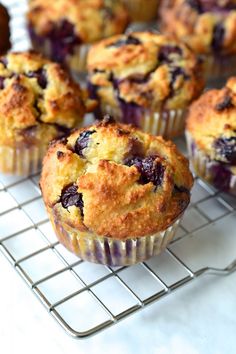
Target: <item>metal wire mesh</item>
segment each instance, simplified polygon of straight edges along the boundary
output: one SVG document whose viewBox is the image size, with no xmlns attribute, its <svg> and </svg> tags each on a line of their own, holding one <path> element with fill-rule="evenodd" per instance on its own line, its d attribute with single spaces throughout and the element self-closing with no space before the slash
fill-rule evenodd
<svg viewBox="0 0 236 354">
<path fill-rule="evenodd" d="M 140 264 L 130 267 L 119 267 L 115 268 L 83 262 L 58 243 L 47 217 L 43 204 L 38 184 L 39 174 L 27 178 L 0 176 L 0 249 L 50 313 L 68 333 L 78 338 L 85 337 L 94 334 L 163 297 L 203 274 L 217 274 L 222 275 L 229 274 L 236 269 L 236 244 L 235 231 L 236 199 L 215 190 L 199 179 L 195 180 L 191 205 L 187 211 L 175 238 L 167 250 L 160 255 Z M 27 4 L 23 2 L 6 1 L 13 19 L 13 50 L 23 50 L 28 48 L 29 44 L 26 33 L 23 14 Z M 179 148 L 185 149 L 184 139 L 178 139 Z"/>
</svg>

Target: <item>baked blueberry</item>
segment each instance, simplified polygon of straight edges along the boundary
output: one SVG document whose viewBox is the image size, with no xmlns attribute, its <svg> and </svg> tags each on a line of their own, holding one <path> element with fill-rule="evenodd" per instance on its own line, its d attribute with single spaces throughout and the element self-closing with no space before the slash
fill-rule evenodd
<svg viewBox="0 0 236 354">
<path fill-rule="evenodd" d="M 133 165 L 137 168 L 140 173 L 140 176 L 139 183 L 144 184 L 151 182 L 157 187 L 160 186 L 163 180 L 164 174 L 165 169 L 161 162 L 159 161 L 158 156 L 149 156 L 144 158 L 140 157 L 134 157 L 130 159 L 125 161 L 126 166 L 133 166 Z"/>
<path fill-rule="evenodd" d="M 89 131 L 85 131 L 80 134 L 76 141 L 74 149 L 75 153 L 82 157 L 84 157 L 83 155 L 83 151 L 86 147 L 87 148 L 89 142 L 90 136 L 96 132 L 96 130 L 87 130 Z"/>
<path fill-rule="evenodd" d="M 60 199 L 61 205 L 62 203 L 63 208 L 67 209 L 72 206 L 75 206 L 81 209 L 81 215 L 83 215 L 83 209 L 84 205 L 83 203 L 82 194 L 80 193 L 78 193 L 78 186 L 77 186 L 74 184 L 64 187 L 63 188 Z"/>
<path fill-rule="evenodd" d="M 229 163 L 233 165 L 236 165 L 236 137 L 232 137 L 228 138 L 222 137 L 223 138 L 219 138 L 214 142 L 213 146 L 216 150 L 217 155 L 219 154 L 220 157 L 227 163 Z"/>
</svg>

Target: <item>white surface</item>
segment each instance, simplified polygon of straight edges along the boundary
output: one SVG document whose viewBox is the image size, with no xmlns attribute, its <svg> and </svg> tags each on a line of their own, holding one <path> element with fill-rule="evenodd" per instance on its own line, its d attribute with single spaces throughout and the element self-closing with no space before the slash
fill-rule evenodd
<svg viewBox="0 0 236 354">
<path fill-rule="evenodd" d="M 4 257 L 0 256 L 0 282 L 1 286 L 0 297 L 0 352 L 5 354 L 26 353 L 32 353 L 36 354 L 49 353 L 65 354 L 84 353 L 141 354 L 145 353 L 158 354 L 194 354 L 198 353 L 215 354 L 234 354 L 236 350 L 235 336 L 236 326 L 235 316 L 236 312 L 236 273 L 226 277 L 209 276 L 195 281 L 187 286 L 137 314 L 89 339 L 81 340 L 76 340 L 68 336 L 64 332 L 47 313 L 40 304 Z"/>
<path fill-rule="evenodd" d="M 35 297 L 5 258 L 0 253 L 0 282 L 1 286 L 0 297 L 0 352 L 6 354 L 25 353 L 50 353 L 65 354 L 84 353 L 141 354 L 145 353 L 158 354 L 234 354 L 236 350 L 235 336 L 236 326 L 235 316 L 236 312 L 236 272 L 229 276 L 217 276 L 209 275 L 196 280 L 129 318 L 89 339 L 77 340 L 69 336 L 60 328 Z M 193 269 L 198 269 L 200 264 L 223 267 L 230 263 L 235 257 L 236 244 L 235 229 L 235 213 L 220 220 L 206 230 L 202 230 L 175 243 L 170 247 L 178 255 Z M 165 253 L 147 262 L 169 284 L 183 276 L 180 270 L 174 269 L 172 263 L 167 259 L 169 254 Z M 136 293 L 145 297 L 152 288 L 151 278 L 147 283 L 139 284 L 134 284 Z M 100 296 L 103 297 L 107 292 L 111 301 L 115 295 L 116 287 L 110 285 L 114 295 L 104 286 Z M 64 286 L 62 277 L 61 283 L 53 284 L 52 294 L 56 295 L 55 288 L 59 294 Z M 84 274 L 88 271 L 91 265 L 83 262 Z M 125 281 L 131 268 L 127 268 L 122 276 Z M 136 265 L 137 276 L 142 277 L 142 270 Z M 117 305 L 121 306 L 123 297 Z M 72 286 L 74 278 L 71 278 Z M 156 281 L 153 286 L 157 285 Z"/>
</svg>

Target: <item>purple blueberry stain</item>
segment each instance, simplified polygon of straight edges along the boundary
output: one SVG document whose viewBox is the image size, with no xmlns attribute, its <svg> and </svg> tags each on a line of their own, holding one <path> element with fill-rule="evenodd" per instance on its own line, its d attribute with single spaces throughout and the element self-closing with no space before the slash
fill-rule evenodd
<svg viewBox="0 0 236 354">
<path fill-rule="evenodd" d="M 84 205 L 81 193 L 78 193 L 78 186 L 74 184 L 72 184 L 63 188 L 61 195 L 60 200 L 61 203 L 63 208 L 67 209 L 72 206 L 75 206 L 79 208 L 81 212 L 82 218 L 83 216 L 83 209 Z"/>
<path fill-rule="evenodd" d="M 232 100 L 233 99 L 229 96 L 225 96 L 222 101 L 217 104 L 215 108 L 216 108 L 217 111 L 224 111 L 222 110 L 228 109 L 232 107 L 233 107 Z"/>
<path fill-rule="evenodd" d="M 138 182 L 141 184 L 146 184 L 150 182 L 152 182 L 153 183 L 155 187 L 155 191 L 162 183 L 164 176 L 165 169 L 163 165 L 157 160 L 157 156 L 149 156 L 144 158 L 137 156 L 125 160 L 125 165 L 130 166 L 128 167 L 135 166 L 140 173 L 140 177 Z"/>
<path fill-rule="evenodd" d="M 186 2 L 191 8 L 195 10 L 200 14 L 207 12 L 212 12 L 221 13 L 223 14 L 235 9 L 236 7 L 236 5 L 231 2 L 233 1 L 225 1 L 220 3 L 219 1 L 211 0 L 186 0 Z"/>
<path fill-rule="evenodd" d="M 54 24 L 53 28 L 51 30 L 47 35 L 43 36 L 38 36 L 30 25 L 29 29 L 29 33 L 33 42 L 36 42 L 39 46 L 43 46 L 46 39 L 50 41 L 51 49 L 50 57 L 57 62 L 64 63 L 67 56 L 69 55 L 73 55 L 76 47 L 82 43 L 81 39 L 79 37 L 75 32 L 75 26 L 66 19 L 62 19 L 58 24 Z"/>
<path fill-rule="evenodd" d="M 211 45 L 213 50 L 216 52 L 220 51 L 222 49 L 223 39 L 224 41 L 225 30 L 224 25 L 221 23 L 217 23 L 214 27 L 213 32 L 213 36 Z"/>
<path fill-rule="evenodd" d="M 4 89 L 4 85 L 5 77 L 1 76 L 0 77 L 0 90 Z"/>
<path fill-rule="evenodd" d="M 176 81 L 179 76 L 183 76 L 184 79 L 187 80 L 189 79 L 189 77 L 185 72 L 183 68 L 179 67 L 171 67 L 170 70 L 171 77 L 170 86 L 170 98 L 174 93 L 174 86 Z"/>
<path fill-rule="evenodd" d="M 140 127 L 143 114 L 143 108 L 135 103 L 133 102 L 127 102 L 124 100 L 118 97 L 118 99 L 120 107 L 122 114 L 122 123 L 128 124 L 132 124 L 138 127 Z"/>
<path fill-rule="evenodd" d="M 225 166 L 221 164 L 216 164 L 218 165 L 213 165 L 210 169 L 212 177 L 212 182 L 217 189 L 227 192 L 230 190 L 230 184 L 232 176 L 232 174 L 230 170 Z"/>
<path fill-rule="evenodd" d="M 79 156 L 83 158 L 84 157 L 83 152 L 84 149 L 87 148 L 90 138 L 91 135 L 97 132 L 95 131 L 97 130 L 88 130 L 83 132 L 82 132 L 77 139 L 75 143 L 74 152 L 79 155 Z"/>
<path fill-rule="evenodd" d="M 36 78 L 37 81 L 39 85 L 42 89 L 45 89 L 47 86 L 47 80 L 46 73 L 45 69 L 42 69 L 42 68 L 35 71 L 30 71 L 26 74 L 25 75 L 29 78 Z"/>
<path fill-rule="evenodd" d="M 225 138 L 223 137 L 214 141 L 213 145 L 216 151 L 217 155 L 221 156 L 223 158 L 224 162 L 232 165 L 236 165 L 236 137 Z"/>
<path fill-rule="evenodd" d="M 159 52 L 158 55 L 158 59 L 161 64 L 164 63 L 171 63 L 173 60 L 173 56 L 181 56 L 182 54 L 182 49 L 178 46 L 177 46 L 166 45 L 161 47 Z"/>
</svg>

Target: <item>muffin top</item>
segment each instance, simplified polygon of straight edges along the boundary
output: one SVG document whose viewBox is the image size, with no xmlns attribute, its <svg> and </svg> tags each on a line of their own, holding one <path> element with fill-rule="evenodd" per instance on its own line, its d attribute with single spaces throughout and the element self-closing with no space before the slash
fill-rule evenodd
<svg viewBox="0 0 236 354">
<path fill-rule="evenodd" d="M 203 85 L 201 74 L 201 67 L 192 51 L 183 44 L 177 41 L 156 33 L 148 32 L 135 32 L 127 35 L 118 35 L 102 41 L 92 47 L 89 53 L 88 60 L 88 65 L 90 86 L 99 98 L 108 104 L 114 105 L 117 100 L 122 104 L 132 104 L 146 108 L 161 109 L 175 109 L 182 108 L 201 92 Z"/>
<path fill-rule="evenodd" d="M 203 54 L 215 53 L 217 55 L 235 53 L 236 51 L 236 0 L 230 0 L 169 0 L 167 1 L 163 1 L 163 4 L 160 13 L 162 23 L 161 27 L 164 32 L 182 40 L 192 48 L 196 53 Z"/>
<path fill-rule="evenodd" d="M 191 135 L 199 148 L 205 151 L 206 154 L 211 157 L 211 159 L 224 162 L 236 166 L 236 77 L 233 77 L 228 80 L 225 87 L 220 90 L 210 90 L 203 94 L 198 100 L 194 102 L 190 108 L 189 114 L 187 118 L 187 130 Z"/>
<path fill-rule="evenodd" d="M 63 40 L 64 37 L 68 38 L 69 44 L 77 40 L 77 44 L 84 43 L 91 43 L 98 40 L 124 31 L 128 23 L 128 14 L 124 6 L 120 0 L 60 0 L 48 2 L 47 0 L 31 0 L 29 4 L 28 20 L 31 25 L 39 36 L 46 36 L 50 38 L 59 37 Z"/>
<path fill-rule="evenodd" d="M 4 54 L 9 48 L 10 50 L 10 33 L 9 24 L 10 18 L 8 13 L 5 7 L 1 4 L 0 5 L 0 32 L 1 36 L 0 45 L 0 54 Z"/>
<path fill-rule="evenodd" d="M 85 103 L 79 85 L 75 84 L 63 70 L 59 64 L 53 63 L 45 59 L 41 55 L 31 52 L 23 53 L 10 53 L 4 57 L 0 57 L 0 143 L 6 145 L 11 145 L 17 143 L 24 143 L 29 138 L 33 136 L 37 139 L 44 139 L 49 140 L 57 135 L 64 132 L 68 129 L 75 127 L 81 120 L 86 110 Z"/>
<path fill-rule="evenodd" d="M 179 217 L 188 205 L 190 197 L 190 191 L 193 182 L 187 159 L 180 154 L 173 143 L 164 141 L 162 137 L 150 136 L 129 125 L 116 124 L 108 115 L 103 121 L 98 124 L 75 131 L 66 139 L 52 143 L 44 160 L 42 175 L 40 182 L 44 200 L 47 208 L 51 208 L 55 216 L 62 222 L 81 231 L 93 232 L 98 235 L 122 239 L 150 235 L 165 229 Z"/>
</svg>

